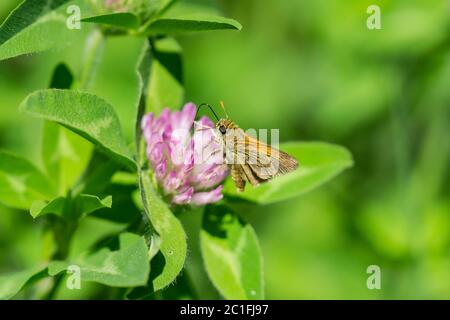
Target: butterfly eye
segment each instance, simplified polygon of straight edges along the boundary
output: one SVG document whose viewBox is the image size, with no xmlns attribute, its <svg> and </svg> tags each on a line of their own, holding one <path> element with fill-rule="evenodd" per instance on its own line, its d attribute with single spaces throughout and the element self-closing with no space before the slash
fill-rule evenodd
<svg viewBox="0 0 450 320">
<path fill-rule="evenodd" d="M 223 125 L 219 127 L 219 132 L 220 130 L 221 134 L 225 134 L 226 132 L 226 130 L 225 125 L 224 127 Z"/>
</svg>

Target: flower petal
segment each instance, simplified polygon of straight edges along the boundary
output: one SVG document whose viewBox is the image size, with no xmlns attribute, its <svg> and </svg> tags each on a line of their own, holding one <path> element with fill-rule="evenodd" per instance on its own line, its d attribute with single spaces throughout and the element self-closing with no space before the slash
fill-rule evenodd
<svg viewBox="0 0 450 320">
<path fill-rule="evenodd" d="M 193 124 L 196 113 L 195 104 L 189 103 L 184 106 L 182 110 L 177 112 L 171 111 L 165 107 L 159 116 L 155 117 L 153 113 L 148 113 L 143 117 L 141 125 L 147 146 L 147 156 L 154 170 L 158 183 L 163 187 L 165 195 L 171 195 L 173 204 L 190 204 L 201 205 L 218 201 L 222 198 L 222 185 L 212 190 L 204 191 L 218 185 L 228 175 L 228 168 L 223 162 L 223 153 L 221 149 L 222 145 L 216 141 L 216 136 L 214 124 L 210 119 L 204 116 L 197 122 L 198 128 L 192 136 L 190 130 Z"/>
<path fill-rule="evenodd" d="M 172 113 L 172 115 L 171 120 L 174 127 L 174 128 L 181 129 L 190 130 L 193 124 L 195 118 L 196 112 L 196 106 L 192 103 L 186 103 L 181 111 Z"/>
<path fill-rule="evenodd" d="M 216 188 L 210 191 L 206 192 L 198 192 L 193 194 L 191 201 L 192 204 L 197 205 L 203 205 L 216 202 L 221 200 L 223 197 L 222 193 L 223 186 L 221 185 Z"/>
<path fill-rule="evenodd" d="M 148 145 L 147 148 L 147 156 L 150 160 L 153 166 L 155 166 L 159 164 L 163 159 L 164 155 L 164 150 L 165 148 L 164 143 L 160 142 L 156 142 L 155 144 Z"/>
<path fill-rule="evenodd" d="M 185 190 L 173 196 L 172 201 L 173 203 L 178 204 L 186 204 L 190 203 L 193 195 L 194 191 L 193 187 L 190 187 Z"/>
<path fill-rule="evenodd" d="M 167 159 L 163 159 L 157 166 L 156 164 L 155 172 L 157 177 L 160 181 L 164 179 L 166 174 L 167 168 Z"/>
<path fill-rule="evenodd" d="M 179 174 L 175 171 L 173 170 L 169 172 L 169 173 L 165 178 L 164 184 L 164 188 L 167 193 L 171 193 L 174 192 L 181 186 L 182 182 L 178 175 Z"/>
</svg>

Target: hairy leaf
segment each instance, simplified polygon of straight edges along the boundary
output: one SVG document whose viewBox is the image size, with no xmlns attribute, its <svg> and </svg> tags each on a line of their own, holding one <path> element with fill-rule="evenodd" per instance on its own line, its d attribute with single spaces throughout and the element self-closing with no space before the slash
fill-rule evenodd
<svg viewBox="0 0 450 320">
<path fill-rule="evenodd" d="M 115 13 L 87 17 L 80 20 L 83 22 L 88 23 L 95 23 L 102 24 L 119 28 L 135 29 L 139 27 L 140 22 L 138 17 L 134 14 L 129 12 L 119 12 Z"/>
<path fill-rule="evenodd" d="M 119 239 L 119 249 L 115 251 L 105 248 L 91 254 L 86 254 L 70 261 L 54 261 L 50 262 L 48 269 L 49 274 L 53 276 L 66 270 L 70 265 L 75 265 L 80 267 L 80 275 L 82 281 L 91 281 L 115 287 L 130 287 L 144 285 L 147 281 L 149 273 L 149 262 L 147 248 L 144 238 L 135 234 L 129 233 L 122 233 Z"/>
<path fill-rule="evenodd" d="M 140 188 L 142 200 L 145 211 L 149 218 L 152 225 L 159 236 L 161 241 L 159 251 L 152 259 L 150 281 L 151 279 L 154 291 L 161 289 L 173 282 L 182 269 L 185 261 L 187 249 L 186 239 L 186 235 L 180 221 L 174 215 L 160 197 L 156 193 L 150 181 L 150 173 L 147 171 L 143 171 L 140 176 Z"/>
<path fill-rule="evenodd" d="M 240 30 L 242 27 L 239 22 L 232 19 L 222 17 L 218 15 L 211 9 L 195 5 L 179 3 L 170 8 L 164 13 L 156 19 L 150 21 L 145 27 L 143 33 L 147 35 L 160 34 L 170 35 L 202 31 L 217 30 L 224 30 L 228 29 L 233 30 Z"/>
<path fill-rule="evenodd" d="M 112 106 L 102 99 L 94 95 L 75 91 L 65 90 L 51 89 L 49 90 L 40 90 L 29 95 L 21 104 L 21 110 L 31 115 L 51 121 L 57 122 L 66 127 L 90 141 L 114 160 L 132 170 L 136 170 L 136 165 L 131 156 L 122 133 L 122 130 L 117 116 Z"/>
<path fill-rule="evenodd" d="M 13 10 L 0 27 L 0 60 L 17 56 L 23 54 L 43 51 L 51 48 L 55 48 L 63 46 L 73 37 L 73 30 L 68 29 L 66 25 L 67 16 L 54 10 L 70 0 L 26 0 Z"/>
</svg>

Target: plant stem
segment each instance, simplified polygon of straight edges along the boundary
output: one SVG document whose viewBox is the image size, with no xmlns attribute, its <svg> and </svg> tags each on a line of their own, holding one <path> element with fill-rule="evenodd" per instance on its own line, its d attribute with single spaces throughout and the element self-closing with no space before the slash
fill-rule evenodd
<svg viewBox="0 0 450 320">
<path fill-rule="evenodd" d="M 85 48 L 82 67 L 77 87 L 82 90 L 88 90 L 92 84 L 104 49 L 105 37 L 99 29 L 95 29 L 86 39 Z M 76 213 L 72 201 L 72 190 L 69 190 L 67 194 L 67 204 L 65 210 L 65 215 L 68 220 L 58 219 L 52 222 L 52 227 L 55 239 L 58 246 L 57 251 L 53 258 L 63 260 L 68 258 L 71 240 L 77 226 Z M 53 284 L 45 298 L 48 299 L 52 299 L 56 293 L 58 288 L 62 281 L 64 275 L 59 275 L 54 278 Z"/>
<path fill-rule="evenodd" d="M 87 90 L 91 87 L 97 70 L 100 63 L 103 52 L 105 41 L 105 37 L 99 29 L 95 29 L 86 39 L 84 55 L 83 56 L 83 65 L 81 71 L 79 83 L 78 87 L 82 90 Z"/>
</svg>

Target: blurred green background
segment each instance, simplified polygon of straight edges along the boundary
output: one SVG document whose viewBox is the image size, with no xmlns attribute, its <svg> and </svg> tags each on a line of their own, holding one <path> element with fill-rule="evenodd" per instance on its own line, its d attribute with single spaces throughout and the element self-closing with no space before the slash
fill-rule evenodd
<svg viewBox="0 0 450 320">
<path fill-rule="evenodd" d="M 233 0 L 197 1 L 214 6 L 243 24 L 242 32 L 215 32 L 178 38 L 184 50 L 184 65 L 187 101 L 217 103 L 223 98 L 230 116 L 243 128 L 280 128 L 280 140 L 320 140 L 344 145 L 354 154 L 355 166 L 328 184 L 302 197 L 270 206 L 249 206 L 242 209 L 246 217 L 254 226 L 261 242 L 265 266 L 266 296 L 270 299 L 380 299 L 429 298 L 450 299 L 450 191 L 449 167 L 450 134 L 450 2 L 442 0 L 347 0 Z M 78 71 L 83 50 L 83 38 L 89 28 L 74 32 L 73 43 L 65 49 L 0 62 L 0 148 L 11 150 L 39 163 L 40 122 L 19 113 L 18 106 L 24 97 L 33 90 L 47 88 L 54 66 L 64 60 L 73 70 Z M 136 99 L 136 83 L 134 68 L 142 41 L 117 36 L 108 40 L 93 91 L 115 106 L 129 139 L 133 128 L 131 108 Z M 36 264 L 43 250 L 41 225 L 26 212 L 14 211 L 0 205 L 0 272 L 19 270 Z M 367 7 L 376 3 L 381 7 L 382 30 L 370 30 L 366 27 Z M 381 290 L 367 290 L 367 267 L 373 264 L 381 267 Z M 0 21 L 21 1 L 1 0 L 0 5 Z M 212 297 L 209 283 L 196 280 L 200 297 Z M 92 225 L 82 229 L 87 235 L 95 229 Z M 195 247 L 189 259 L 196 259 Z M 89 297 L 104 297 L 96 293 Z"/>
</svg>

